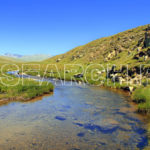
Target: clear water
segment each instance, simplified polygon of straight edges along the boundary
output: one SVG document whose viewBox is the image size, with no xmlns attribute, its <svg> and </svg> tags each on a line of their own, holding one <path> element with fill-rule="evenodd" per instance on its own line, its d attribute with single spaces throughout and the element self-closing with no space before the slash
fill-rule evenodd
<svg viewBox="0 0 150 150">
<path fill-rule="evenodd" d="M 129 103 L 127 97 L 117 93 L 104 89 L 96 87 L 82 86 L 56 86 L 54 93 L 51 95 L 44 97 L 40 100 L 35 100 L 28 102 L 24 103 L 18 102 L 13 102 L 6 105 L 0 105 L 0 149 L 5 150 L 16 150 L 28 150 L 32 149 L 37 150 L 116 150 L 123 149 L 127 150 L 142 149 L 148 144 L 146 133 L 143 123 L 132 107 Z"/>
</svg>

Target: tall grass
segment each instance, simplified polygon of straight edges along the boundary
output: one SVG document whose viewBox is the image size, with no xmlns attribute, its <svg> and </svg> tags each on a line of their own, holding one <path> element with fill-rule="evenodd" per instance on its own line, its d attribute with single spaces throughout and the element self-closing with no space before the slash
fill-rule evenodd
<svg viewBox="0 0 150 150">
<path fill-rule="evenodd" d="M 146 112 L 144 113 L 150 112 L 150 86 L 146 86 L 148 87 L 141 87 L 136 89 L 133 93 L 133 100 L 138 103 L 138 110 L 142 112 Z"/>
<path fill-rule="evenodd" d="M 22 100 L 26 100 L 34 98 L 38 96 L 40 96 L 44 94 L 47 94 L 53 91 L 54 88 L 52 84 L 48 82 L 42 82 L 42 84 L 39 84 L 39 82 L 31 80 L 31 79 L 21 79 L 19 83 L 15 85 L 14 86 L 4 85 L 1 81 L 0 86 L 0 99 L 8 99 L 6 100 L 14 99 L 18 100 L 18 99 Z M 16 78 L 13 79 L 14 84 L 15 82 L 17 83 L 18 79 Z M 23 82 L 21 81 L 23 80 Z M 8 82 L 7 80 L 6 82 Z"/>
</svg>

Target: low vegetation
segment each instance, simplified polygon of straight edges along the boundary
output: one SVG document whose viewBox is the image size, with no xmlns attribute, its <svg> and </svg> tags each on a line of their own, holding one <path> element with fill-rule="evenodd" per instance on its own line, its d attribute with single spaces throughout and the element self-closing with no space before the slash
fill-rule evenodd
<svg viewBox="0 0 150 150">
<path fill-rule="evenodd" d="M 4 81 L 0 83 L 0 101 L 4 101 L 16 100 L 23 101 L 31 99 L 36 97 L 41 96 L 45 94 L 48 94 L 53 91 L 54 88 L 52 84 L 48 82 L 43 82 L 41 83 L 32 79 L 21 79 L 9 76 L 11 77 L 8 78 L 10 78 L 8 82 L 8 80 L 4 80 Z M 12 77 L 12 81 L 11 79 Z"/>
<path fill-rule="evenodd" d="M 141 87 L 136 89 L 133 93 L 133 99 L 137 104 L 138 102 L 138 111 L 140 112 L 144 112 L 145 113 L 150 112 L 150 86 L 146 86 L 148 87 Z"/>
</svg>

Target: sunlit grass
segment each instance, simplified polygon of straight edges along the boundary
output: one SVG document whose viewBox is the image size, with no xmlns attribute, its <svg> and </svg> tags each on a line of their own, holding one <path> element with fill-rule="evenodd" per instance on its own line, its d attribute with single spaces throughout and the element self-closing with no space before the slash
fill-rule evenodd
<svg viewBox="0 0 150 150">
<path fill-rule="evenodd" d="M 5 84 L 1 82 L 0 85 L 0 99 L 14 99 L 14 100 L 16 99 L 25 100 L 34 98 L 38 96 L 40 96 L 44 94 L 47 94 L 53 91 L 54 88 L 52 84 L 48 82 L 42 82 L 42 84 L 41 84 L 37 81 L 36 81 L 29 79 L 21 79 L 18 83 L 18 78 L 14 78 L 12 82 L 10 84 L 10 81 L 5 81 Z M 14 86 L 13 84 L 14 82 Z"/>
<path fill-rule="evenodd" d="M 146 86 L 148 87 L 141 87 L 136 89 L 133 93 L 133 97 L 134 101 L 138 103 L 138 107 L 139 111 L 141 111 L 150 112 L 150 86 Z"/>
</svg>

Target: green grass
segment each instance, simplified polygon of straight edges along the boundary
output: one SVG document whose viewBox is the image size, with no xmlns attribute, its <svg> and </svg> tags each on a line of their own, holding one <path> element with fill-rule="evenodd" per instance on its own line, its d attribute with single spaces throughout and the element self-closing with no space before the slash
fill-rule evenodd
<svg viewBox="0 0 150 150">
<path fill-rule="evenodd" d="M 28 100 L 34 98 L 38 96 L 42 96 L 43 94 L 47 94 L 53 91 L 54 88 L 52 84 L 48 82 L 42 82 L 42 84 L 40 84 L 38 83 L 40 82 L 29 79 L 21 79 L 20 82 L 18 78 L 13 78 L 13 80 L 11 81 L 4 80 L 3 83 L 1 81 L 0 86 L 0 100 Z"/>
<path fill-rule="evenodd" d="M 19 63 L 24 62 L 18 59 L 13 58 L 4 56 L 0 56 L 0 64 L 4 64 L 7 63 L 5 64 L 10 63 L 10 64 L 13 63 Z"/>
<path fill-rule="evenodd" d="M 133 99 L 137 104 L 138 102 L 138 110 L 141 112 L 145 112 L 146 113 L 150 112 L 150 86 L 146 86 L 148 87 L 141 87 L 136 89 L 133 93 Z"/>
</svg>

